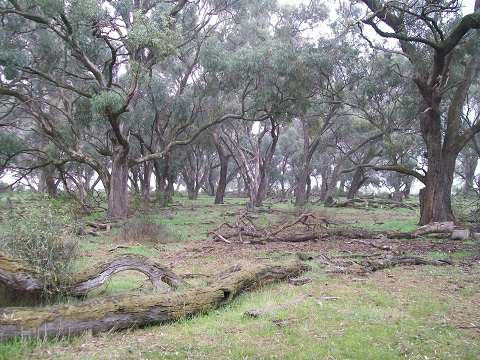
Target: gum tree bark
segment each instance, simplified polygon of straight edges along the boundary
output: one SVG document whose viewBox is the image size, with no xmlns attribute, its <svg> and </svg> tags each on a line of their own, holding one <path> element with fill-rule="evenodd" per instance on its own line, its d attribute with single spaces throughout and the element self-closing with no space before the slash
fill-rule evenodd
<svg viewBox="0 0 480 360">
<path fill-rule="evenodd" d="M 129 148 L 128 143 L 120 144 L 116 139 L 112 139 L 113 147 L 112 164 L 110 186 L 108 197 L 108 205 L 107 216 L 112 219 L 121 218 L 125 218 L 128 213 L 128 174 L 129 170 L 128 161 L 128 156 Z"/>
</svg>

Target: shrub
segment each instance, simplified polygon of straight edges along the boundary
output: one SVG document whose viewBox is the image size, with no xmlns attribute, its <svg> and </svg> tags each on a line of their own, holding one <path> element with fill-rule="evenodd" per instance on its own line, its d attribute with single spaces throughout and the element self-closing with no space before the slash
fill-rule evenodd
<svg viewBox="0 0 480 360">
<path fill-rule="evenodd" d="M 61 294 L 71 272 L 71 268 L 76 257 L 77 243 L 73 235 L 74 228 L 70 217 L 60 211 L 53 208 L 49 203 L 40 202 L 32 208 L 19 210 L 15 207 L 5 223 L 5 229 L 0 236 L 0 249 L 9 255 L 22 260 L 38 273 L 45 286 L 42 296 L 48 299 L 53 295 Z"/>
<path fill-rule="evenodd" d="M 173 241 L 171 234 L 164 225 L 157 223 L 153 217 L 147 214 L 139 214 L 137 217 L 130 219 L 124 223 L 121 229 L 118 240 L 128 242 L 137 242 L 141 244 L 150 243 L 148 244 L 167 243 Z"/>
</svg>

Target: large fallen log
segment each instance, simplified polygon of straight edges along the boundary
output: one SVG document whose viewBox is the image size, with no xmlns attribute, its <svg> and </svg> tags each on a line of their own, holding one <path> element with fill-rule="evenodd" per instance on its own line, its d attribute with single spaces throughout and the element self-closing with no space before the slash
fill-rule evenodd
<svg viewBox="0 0 480 360">
<path fill-rule="evenodd" d="M 98 333 L 173 321 L 220 307 L 228 302 L 241 293 L 274 282 L 298 276 L 310 268 L 300 262 L 282 265 L 260 265 L 250 268 L 235 268 L 233 272 L 228 275 L 224 275 L 208 287 L 191 289 L 186 291 L 167 294 L 123 295 L 92 300 L 72 305 L 62 305 L 40 308 L 5 308 L 0 310 L 0 341 L 16 337 L 32 337 L 36 338 L 79 335 L 85 332 Z"/>
<path fill-rule="evenodd" d="M 112 260 L 102 263 L 93 266 L 83 273 L 76 274 L 69 279 L 65 279 L 65 283 L 50 291 L 60 290 L 63 295 L 81 297 L 86 295 L 91 291 L 101 286 L 113 275 L 121 271 L 134 270 L 144 273 L 149 279 L 155 289 L 166 291 L 177 288 L 186 283 L 169 269 L 156 262 L 151 260 L 146 257 L 137 255 L 124 255 L 113 258 Z M 49 291 L 48 285 L 44 284 L 39 275 L 36 271 L 28 267 L 18 260 L 12 259 L 0 253 L 0 284 L 8 291 L 15 292 L 38 299 L 43 291 Z"/>
</svg>

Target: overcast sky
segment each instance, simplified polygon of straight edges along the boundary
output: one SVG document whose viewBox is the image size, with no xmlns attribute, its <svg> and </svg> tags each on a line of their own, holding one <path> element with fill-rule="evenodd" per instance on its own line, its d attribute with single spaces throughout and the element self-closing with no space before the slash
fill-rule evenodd
<svg viewBox="0 0 480 360">
<path fill-rule="evenodd" d="M 475 0 L 462 0 L 461 2 L 463 3 L 464 9 L 464 13 L 466 14 L 471 13 L 473 12 Z M 303 3 L 307 3 L 311 0 L 278 0 L 279 3 L 284 4 L 291 4 L 293 5 Z"/>
</svg>

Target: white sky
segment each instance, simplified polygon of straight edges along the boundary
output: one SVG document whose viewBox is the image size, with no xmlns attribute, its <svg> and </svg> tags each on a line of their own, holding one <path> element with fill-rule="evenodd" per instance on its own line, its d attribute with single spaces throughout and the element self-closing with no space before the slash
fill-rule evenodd
<svg viewBox="0 0 480 360">
<path fill-rule="evenodd" d="M 464 10 L 464 14 L 472 13 L 474 9 L 474 6 L 475 0 L 462 0 L 461 3 L 463 4 Z M 294 5 L 299 4 L 306 4 L 311 0 L 276 0 L 281 4 L 290 4 Z M 331 2 L 334 3 L 334 1 Z"/>
</svg>

